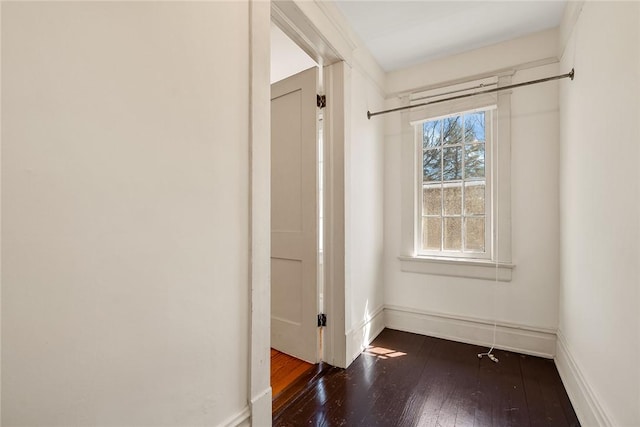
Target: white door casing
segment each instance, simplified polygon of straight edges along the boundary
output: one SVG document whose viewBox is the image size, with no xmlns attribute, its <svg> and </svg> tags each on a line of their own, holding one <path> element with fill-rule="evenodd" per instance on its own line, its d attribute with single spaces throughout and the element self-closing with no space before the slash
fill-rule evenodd
<svg viewBox="0 0 640 427">
<path fill-rule="evenodd" d="M 319 361 L 319 334 L 317 325 L 318 297 L 318 166 L 317 152 L 318 114 L 316 102 L 318 75 L 317 66 L 271 85 L 271 347 L 313 364 Z"/>
</svg>

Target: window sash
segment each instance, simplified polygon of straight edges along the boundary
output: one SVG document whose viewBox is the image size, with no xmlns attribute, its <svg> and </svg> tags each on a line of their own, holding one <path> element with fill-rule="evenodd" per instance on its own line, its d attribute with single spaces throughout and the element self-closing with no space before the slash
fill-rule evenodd
<svg viewBox="0 0 640 427">
<path fill-rule="evenodd" d="M 454 258 L 492 259 L 493 251 L 492 184 L 492 157 L 494 141 L 494 130 L 497 118 L 496 105 L 490 105 L 445 115 L 427 118 L 411 123 L 414 127 L 414 133 L 416 168 L 416 200 L 414 246 L 414 252 L 419 256 L 428 256 Z M 468 114 L 481 111 L 485 112 L 485 174 L 484 179 L 461 179 L 453 181 L 432 181 L 426 184 L 423 180 L 423 126 L 425 122 Z M 441 192 L 440 201 L 441 205 L 439 215 L 434 215 L 423 212 L 424 206 L 424 188 L 430 186 L 438 186 L 442 189 L 459 185 L 461 189 L 461 206 L 459 215 L 446 215 L 444 208 L 444 196 Z M 465 190 L 465 184 L 483 181 L 485 185 L 484 210 L 484 215 L 478 215 L 464 214 L 465 202 L 464 198 Z M 484 252 L 466 249 L 465 238 L 465 219 L 484 217 Z M 440 231 L 440 250 L 423 249 L 423 218 L 441 218 Z M 461 250 L 445 250 L 445 229 L 444 222 L 445 218 L 459 218 L 461 222 L 460 228 Z"/>
</svg>

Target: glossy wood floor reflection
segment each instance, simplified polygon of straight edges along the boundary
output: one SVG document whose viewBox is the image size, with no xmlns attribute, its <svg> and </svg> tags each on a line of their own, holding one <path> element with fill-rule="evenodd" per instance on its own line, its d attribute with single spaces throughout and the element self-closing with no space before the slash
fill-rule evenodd
<svg viewBox="0 0 640 427">
<path fill-rule="evenodd" d="M 552 360 L 503 351 L 494 351 L 500 362 L 495 363 L 486 358 L 478 359 L 477 354 L 487 348 L 408 333 L 385 329 L 365 352 L 346 370 L 332 368 L 319 378 L 297 399 L 274 413 L 274 426 L 479 426 L 580 426 Z"/>
</svg>

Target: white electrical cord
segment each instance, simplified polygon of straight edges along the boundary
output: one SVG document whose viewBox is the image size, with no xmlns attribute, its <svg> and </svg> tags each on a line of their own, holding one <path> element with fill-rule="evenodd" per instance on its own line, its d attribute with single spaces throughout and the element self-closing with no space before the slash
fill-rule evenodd
<svg viewBox="0 0 640 427">
<path fill-rule="evenodd" d="M 492 354 L 493 351 L 495 346 L 496 336 L 496 330 L 497 326 L 496 321 L 494 315 L 493 334 L 493 339 L 491 348 L 486 352 L 484 353 L 478 353 L 477 357 L 481 360 L 483 356 L 487 356 L 490 360 L 496 363 L 500 361 L 499 360 L 496 356 Z"/>
<path fill-rule="evenodd" d="M 494 291 L 494 313 L 493 332 L 493 336 L 491 348 L 486 352 L 482 353 L 478 353 L 477 357 L 481 360 L 483 356 L 487 356 L 490 360 L 496 363 L 500 360 L 494 355 L 492 353 L 495 347 L 496 339 L 496 335 L 497 323 L 495 317 L 495 289 Z M 497 266 L 496 264 L 496 285 L 497 283 Z"/>
<path fill-rule="evenodd" d="M 499 186 L 498 149 L 499 145 L 498 142 L 499 115 L 496 121 L 495 141 L 496 139 L 495 149 L 496 155 L 492 156 L 494 161 L 493 168 L 495 171 L 495 179 L 492 181 L 495 183 L 496 207 L 494 214 L 495 214 L 495 222 L 496 226 L 495 231 L 495 253 L 497 258 L 499 253 L 498 248 L 499 243 L 498 236 L 498 231 L 499 217 L 498 213 L 499 209 L 499 191 L 498 184 Z M 486 356 L 495 363 L 499 363 L 499 359 L 494 355 L 492 353 L 495 347 L 497 323 L 496 318 L 496 298 L 495 294 L 498 283 L 499 266 L 499 262 L 496 258 L 495 269 L 495 284 L 493 290 L 493 335 L 491 348 L 486 352 L 477 354 L 478 358 L 481 359 Z M 496 115 L 498 114 L 496 109 Z"/>
</svg>

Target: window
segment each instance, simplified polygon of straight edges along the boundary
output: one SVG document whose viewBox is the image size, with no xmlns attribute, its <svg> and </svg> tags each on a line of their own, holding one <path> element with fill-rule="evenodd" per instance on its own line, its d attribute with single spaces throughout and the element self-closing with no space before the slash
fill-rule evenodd
<svg viewBox="0 0 640 427">
<path fill-rule="evenodd" d="M 402 137 L 401 206 L 401 245 L 399 257 L 402 271 L 426 274 L 510 281 L 512 276 L 511 251 L 510 114 L 510 92 L 506 91 L 434 103 L 401 114 Z M 458 94 L 479 87 L 510 85 L 510 77 L 506 75 L 422 92 L 407 96 L 413 101 L 441 99 L 449 94 Z"/>
<path fill-rule="evenodd" d="M 493 116 L 494 106 L 479 111 L 475 110 L 430 120 L 415 124 L 416 144 L 420 151 L 417 157 L 420 164 L 416 169 L 418 173 L 418 210 L 416 230 L 419 237 L 416 245 L 418 254 L 488 259 L 491 254 L 491 193 L 490 164 Z"/>
</svg>

